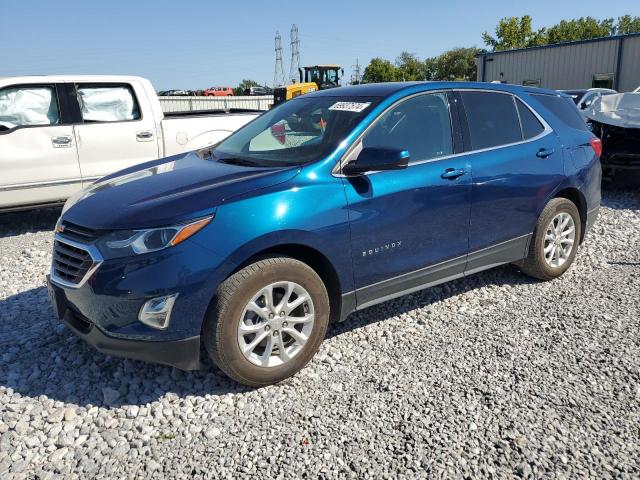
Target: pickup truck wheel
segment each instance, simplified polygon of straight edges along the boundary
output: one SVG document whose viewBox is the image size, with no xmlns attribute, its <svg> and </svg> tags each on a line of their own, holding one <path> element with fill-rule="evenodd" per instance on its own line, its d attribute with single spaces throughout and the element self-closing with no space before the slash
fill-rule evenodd
<svg viewBox="0 0 640 480">
<path fill-rule="evenodd" d="M 314 270 L 304 263 L 290 257 L 270 257 L 252 263 L 227 279 L 218 287 L 216 306 L 211 309 L 205 321 L 203 332 L 203 342 L 214 363 L 230 377 L 239 382 L 251 386 L 262 386 L 277 383 L 293 375 L 307 364 L 317 351 L 324 338 L 329 320 L 329 300 L 325 286 Z"/>
<path fill-rule="evenodd" d="M 518 264 L 522 271 L 529 276 L 543 280 L 549 280 L 559 277 L 570 267 L 574 260 L 581 235 L 581 223 L 579 213 L 574 203 L 564 198 L 554 198 L 546 205 L 539 218 L 530 243 L 528 256 Z"/>
</svg>

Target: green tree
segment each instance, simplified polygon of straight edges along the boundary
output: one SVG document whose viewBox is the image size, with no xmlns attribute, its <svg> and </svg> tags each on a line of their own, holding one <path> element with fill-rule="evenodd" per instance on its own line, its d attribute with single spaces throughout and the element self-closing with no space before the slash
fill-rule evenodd
<svg viewBox="0 0 640 480">
<path fill-rule="evenodd" d="M 476 79 L 476 57 L 480 50 L 474 47 L 467 48 L 458 47 L 447 51 L 436 57 L 425 59 L 424 66 L 427 80 L 459 80 L 464 81 Z"/>
<path fill-rule="evenodd" d="M 397 80 L 406 81 L 425 80 L 426 73 L 425 68 L 425 63 L 420 60 L 417 55 L 404 51 L 397 58 L 395 63 L 397 75 Z"/>
<path fill-rule="evenodd" d="M 611 18 L 601 20 L 591 17 L 581 17 L 577 19 L 564 20 L 548 28 L 543 28 L 533 31 L 531 18 L 528 14 L 524 16 L 504 18 L 500 20 L 493 36 L 486 32 L 482 34 L 484 42 L 495 51 L 520 48 L 605 37 L 616 34 L 624 34 L 640 32 L 640 18 L 629 15 L 618 17 L 617 22 Z"/>
<path fill-rule="evenodd" d="M 625 34 L 636 33 L 640 32 L 640 17 L 633 17 L 630 15 L 625 15 L 618 18 L 616 28 L 616 34 Z"/>
<path fill-rule="evenodd" d="M 495 30 L 495 37 L 486 32 L 482 34 L 483 40 L 487 46 L 491 47 L 494 51 L 505 50 L 529 47 L 544 44 L 546 39 L 544 29 L 534 31 L 532 28 L 532 18 L 528 15 L 521 17 L 510 17 L 501 19 L 498 24 Z"/>
<path fill-rule="evenodd" d="M 253 80 L 247 79 L 243 79 L 240 83 L 234 90 L 234 95 L 240 96 L 243 95 L 245 90 L 251 87 L 256 87 L 261 85 L 257 82 Z"/>
<path fill-rule="evenodd" d="M 374 83 L 396 81 L 397 77 L 397 69 L 390 61 L 377 57 L 372 59 L 365 69 L 364 71 L 363 78 L 363 83 Z"/>
<path fill-rule="evenodd" d="M 545 43 L 550 44 L 604 37 L 615 33 L 614 22 L 612 18 L 602 20 L 598 20 L 592 17 L 582 17 L 580 18 L 566 21 L 566 19 L 546 30 L 546 35 Z"/>
</svg>

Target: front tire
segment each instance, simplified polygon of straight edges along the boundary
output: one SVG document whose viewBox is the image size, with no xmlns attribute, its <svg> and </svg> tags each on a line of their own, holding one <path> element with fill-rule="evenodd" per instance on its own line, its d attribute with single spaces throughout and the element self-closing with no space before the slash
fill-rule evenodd
<svg viewBox="0 0 640 480">
<path fill-rule="evenodd" d="M 216 306 L 210 310 L 205 321 L 203 332 L 203 343 L 214 363 L 227 375 L 240 383 L 255 387 L 277 383 L 292 376 L 307 364 L 316 353 L 325 336 L 329 321 L 330 307 L 326 288 L 317 273 L 306 264 L 290 257 L 271 257 L 256 261 L 232 275 L 218 287 Z"/>
<path fill-rule="evenodd" d="M 569 268 L 574 261 L 581 235 L 581 222 L 579 213 L 575 204 L 566 198 L 554 198 L 544 208 L 539 218 L 529 246 L 528 256 L 522 261 L 518 265 L 525 274 L 541 280 L 551 280 L 560 276 Z"/>
</svg>

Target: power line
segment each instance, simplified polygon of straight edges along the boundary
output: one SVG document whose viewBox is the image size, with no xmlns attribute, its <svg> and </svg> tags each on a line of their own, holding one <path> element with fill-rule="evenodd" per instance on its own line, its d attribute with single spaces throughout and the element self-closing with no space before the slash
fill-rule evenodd
<svg viewBox="0 0 640 480">
<path fill-rule="evenodd" d="M 291 29 L 290 35 L 291 47 L 291 58 L 289 78 L 293 83 L 297 77 L 300 66 L 300 44 L 298 28 L 294 23 Z"/>
<path fill-rule="evenodd" d="M 277 30 L 275 38 L 275 48 L 276 58 L 274 74 L 274 88 L 284 85 L 285 81 L 284 76 L 284 71 L 282 55 L 282 42 L 280 33 Z"/>
<path fill-rule="evenodd" d="M 356 84 L 356 85 L 361 83 L 361 68 L 359 63 L 359 59 L 357 57 L 356 62 L 356 64 L 351 66 L 354 70 L 354 73 L 352 77 L 352 84 Z"/>
</svg>

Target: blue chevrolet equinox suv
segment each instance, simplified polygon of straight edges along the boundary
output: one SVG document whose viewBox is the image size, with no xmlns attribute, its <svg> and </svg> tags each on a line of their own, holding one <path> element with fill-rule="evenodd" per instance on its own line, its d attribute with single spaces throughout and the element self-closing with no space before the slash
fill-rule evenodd
<svg viewBox="0 0 640 480">
<path fill-rule="evenodd" d="M 261 115 L 225 140 L 205 150 L 152 161 L 106 176 L 68 201 L 57 224 L 49 286 L 51 300 L 60 319 L 79 336 L 101 352 L 193 370 L 200 367 L 201 354 L 208 354 L 217 366 L 236 381 L 253 386 L 272 384 L 291 376 L 308 363 L 319 348 L 330 322 L 344 320 L 350 313 L 402 295 L 503 264 L 514 263 L 526 274 L 545 281 L 562 275 L 572 264 L 579 246 L 597 216 L 601 195 L 600 141 L 588 131 L 570 97 L 552 90 L 486 83 L 417 82 L 362 85 L 326 90 L 298 97 Z"/>
</svg>

